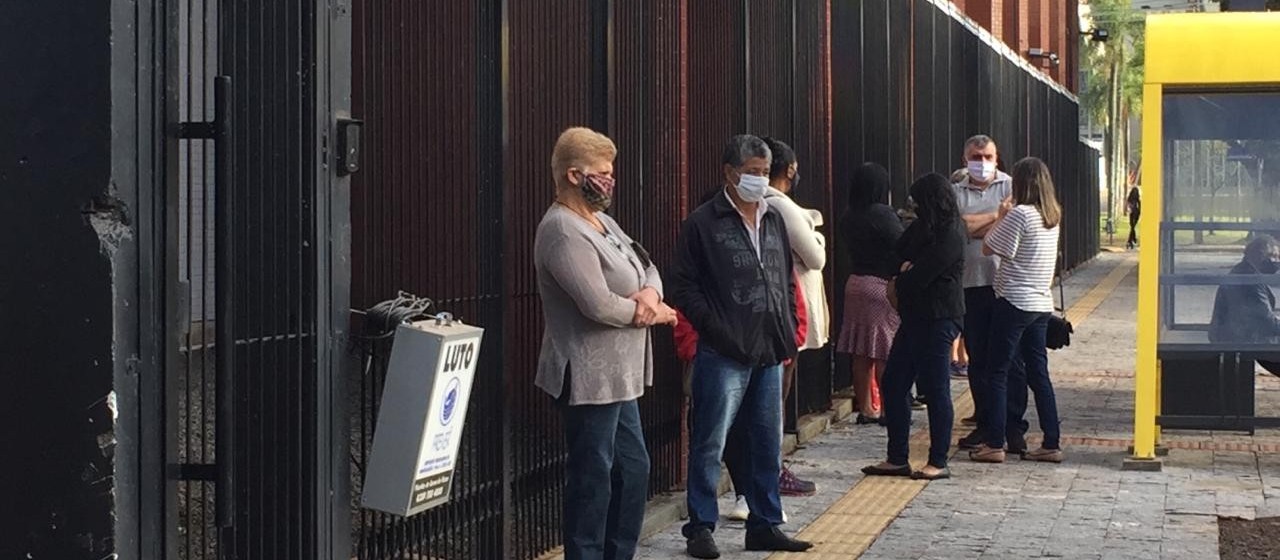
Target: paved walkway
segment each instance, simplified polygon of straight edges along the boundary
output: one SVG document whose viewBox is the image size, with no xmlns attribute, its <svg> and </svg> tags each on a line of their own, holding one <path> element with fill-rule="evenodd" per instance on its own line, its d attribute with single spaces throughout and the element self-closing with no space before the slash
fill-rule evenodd
<svg viewBox="0 0 1280 560">
<path fill-rule="evenodd" d="M 953 480 L 927 483 L 898 479 L 864 478 L 858 469 L 883 457 L 885 439 L 883 429 L 842 422 L 790 458 L 793 471 L 820 484 L 817 496 L 783 499 L 791 522 L 784 528 L 817 542 L 815 550 L 795 558 L 957 559 L 968 558 L 1141 558 L 1200 559 L 1217 557 L 1217 516 L 1246 517 L 1280 515 L 1280 431 L 1259 431 L 1257 435 L 1204 432 L 1165 433 L 1162 443 L 1172 448 L 1161 473 L 1129 472 L 1119 470 L 1131 439 L 1136 295 L 1136 255 L 1108 252 L 1067 280 L 1067 299 L 1076 328 L 1072 346 L 1050 355 L 1068 459 L 1061 466 L 1012 460 L 1004 465 L 980 465 L 958 456 L 952 461 Z M 641 558 L 683 558 L 684 542 L 676 523 L 642 544 Z M 768 554 L 743 552 L 743 524 L 727 522 L 715 532 L 725 559 L 768 558 Z M 1259 414 L 1280 416 L 1280 380 L 1260 375 L 1258 397 Z M 913 458 L 922 459 L 927 440 L 924 414 L 914 415 Z M 954 383 L 958 419 L 973 406 L 964 383 Z M 1034 412 L 1030 413 L 1033 445 L 1038 435 Z M 730 497 L 721 500 L 722 512 L 733 506 Z"/>
</svg>

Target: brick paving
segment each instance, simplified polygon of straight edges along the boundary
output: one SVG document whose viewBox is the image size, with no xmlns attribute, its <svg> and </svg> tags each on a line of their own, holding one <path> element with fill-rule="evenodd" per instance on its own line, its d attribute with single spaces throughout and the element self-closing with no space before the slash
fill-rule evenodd
<svg viewBox="0 0 1280 560">
<path fill-rule="evenodd" d="M 870 559 L 1053 558 L 1130 559 L 1141 558 L 1192 559 L 1217 558 L 1218 516 L 1250 518 L 1280 514 L 1280 431 L 1267 430 L 1251 435 L 1231 432 L 1166 432 L 1161 443 L 1171 449 L 1161 472 L 1129 472 L 1119 470 L 1132 434 L 1136 267 L 1132 269 L 1078 327 L 1072 346 L 1051 354 L 1050 361 L 1061 414 L 1067 461 L 1057 466 L 1012 460 L 1002 465 L 981 465 L 957 456 L 951 464 L 955 479 L 927 484 L 860 557 Z M 794 533 L 813 523 L 863 478 L 857 469 L 883 457 L 884 430 L 842 422 L 790 458 L 793 471 L 820 484 L 817 496 L 783 499 L 791 522 L 783 528 Z M 1106 253 L 1066 281 L 1068 303 L 1077 302 L 1133 254 Z M 683 558 L 684 542 L 676 523 L 642 544 L 640 558 Z M 767 554 L 742 551 L 742 523 L 724 522 L 715 534 L 726 559 L 767 558 Z M 1258 376 L 1258 414 L 1280 416 L 1280 381 L 1270 376 Z M 915 414 L 913 430 L 925 429 L 924 415 Z M 1032 411 L 1032 441 L 1040 434 Z M 720 501 L 723 512 L 733 505 L 728 496 Z M 953 384 L 957 394 L 967 389 L 963 382 Z"/>
</svg>

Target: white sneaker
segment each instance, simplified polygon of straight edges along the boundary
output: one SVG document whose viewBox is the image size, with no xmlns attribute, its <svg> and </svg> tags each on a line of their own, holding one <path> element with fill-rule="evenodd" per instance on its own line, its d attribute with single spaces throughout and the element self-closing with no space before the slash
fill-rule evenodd
<svg viewBox="0 0 1280 560">
<path fill-rule="evenodd" d="M 735 506 L 728 515 L 727 519 L 735 521 L 746 521 L 748 518 L 750 513 L 749 508 L 744 496 L 740 495 L 737 495 L 735 501 Z"/>
<path fill-rule="evenodd" d="M 732 511 L 727 515 L 727 519 L 734 521 L 746 521 L 750 514 L 749 507 L 744 496 L 738 495 L 735 499 L 735 505 Z M 788 515 L 784 510 L 782 513 L 782 523 L 788 523 Z"/>
</svg>

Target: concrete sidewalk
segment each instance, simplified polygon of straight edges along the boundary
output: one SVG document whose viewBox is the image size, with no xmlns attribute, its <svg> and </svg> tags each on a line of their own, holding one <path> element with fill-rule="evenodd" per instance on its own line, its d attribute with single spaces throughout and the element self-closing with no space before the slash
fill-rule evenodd
<svg viewBox="0 0 1280 560">
<path fill-rule="evenodd" d="M 1280 515 L 1280 433 L 1260 430 L 1257 435 L 1203 432 L 1166 433 L 1162 443 L 1172 448 L 1161 472 L 1126 472 L 1119 470 L 1131 439 L 1136 299 L 1136 254 L 1106 253 L 1066 280 L 1068 305 L 1076 330 L 1072 346 L 1049 355 L 1068 460 L 1061 465 L 1039 464 L 1012 459 L 1004 465 L 977 465 L 961 454 L 952 459 L 953 480 L 930 483 L 862 477 L 858 469 L 883 458 L 885 438 L 883 429 L 841 422 L 791 457 L 793 471 L 820 484 L 817 496 L 783 499 L 791 521 L 784 529 L 812 538 L 819 547 L 795 558 L 1010 558 L 1158 558 L 1197 559 L 1217 557 L 1217 517 Z M 643 543 L 640 558 L 684 558 L 679 522 Z M 769 554 L 743 552 L 743 524 L 726 522 L 715 533 L 725 558 L 769 558 Z M 1258 406 L 1261 415 L 1280 415 L 1280 382 L 1269 376 L 1259 377 Z M 916 450 L 927 444 L 925 415 L 914 414 L 913 460 L 924 457 Z M 972 405 L 965 382 L 953 383 L 958 417 Z M 1039 431 L 1032 408 L 1030 441 L 1038 442 Z M 733 506 L 728 496 L 721 501 L 722 512 Z"/>
</svg>

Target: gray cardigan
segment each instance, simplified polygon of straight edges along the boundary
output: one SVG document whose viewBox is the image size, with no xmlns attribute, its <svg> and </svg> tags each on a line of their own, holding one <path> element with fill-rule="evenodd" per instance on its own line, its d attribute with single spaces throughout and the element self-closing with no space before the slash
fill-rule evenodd
<svg viewBox="0 0 1280 560">
<path fill-rule="evenodd" d="M 652 382 L 653 362 L 649 329 L 632 327 L 636 303 L 627 297 L 649 285 L 662 294 L 662 285 L 657 268 L 651 264 L 646 268 L 631 247 L 632 241 L 611 217 L 603 213 L 595 214 L 608 232 L 603 234 L 579 216 L 560 204 L 552 204 L 537 228 L 534 249 L 534 258 L 545 323 L 535 384 L 553 397 L 561 397 L 567 366 L 572 369 L 569 405 L 616 403 L 638 398 Z"/>
</svg>

